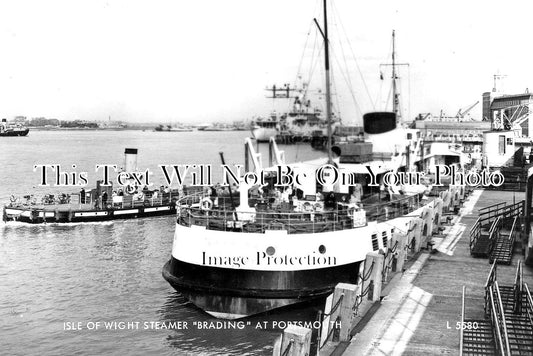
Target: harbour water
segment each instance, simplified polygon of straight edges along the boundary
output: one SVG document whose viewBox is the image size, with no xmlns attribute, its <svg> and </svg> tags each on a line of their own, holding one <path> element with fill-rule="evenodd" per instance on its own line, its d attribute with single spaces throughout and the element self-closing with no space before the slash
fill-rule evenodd
<svg viewBox="0 0 533 356">
<path fill-rule="evenodd" d="M 248 319 L 243 328 L 210 324 L 217 321 L 185 301 L 161 276 L 161 268 L 170 256 L 174 227 L 174 216 L 134 220 L 127 220 L 102 223 L 29 225 L 18 223 L 2 223 L 0 230 L 0 354 L 19 355 L 82 355 L 121 354 L 144 355 L 149 354 L 172 355 L 271 355 L 274 340 L 285 322 L 314 320 L 317 309 L 311 306 L 297 308 Z M 89 189 L 102 174 L 95 172 L 95 164 L 123 164 L 124 147 L 139 148 L 138 169 L 154 171 L 155 185 L 163 183 L 159 164 L 212 164 L 214 182 L 221 179 L 219 150 L 225 153 L 226 164 L 243 163 L 244 138 L 250 136 L 248 132 L 53 131 L 31 131 L 28 137 L 1 138 L 0 143 L 0 164 L 1 168 L 0 203 L 8 203 L 11 195 L 20 196 L 31 193 L 70 193 L 79 191 L 78 187 L 39 187 L 39 173 L 33 171 L 33 166 L 41 164 L 59 164 L 67 171 L 88 173 Z M 303 145 L 279 146 L 286 151 L 287 161 L 310 159 L 322 155 Z M 262 149 L 265 165 L 269 154 L 265 145 Z"/>
</svg>

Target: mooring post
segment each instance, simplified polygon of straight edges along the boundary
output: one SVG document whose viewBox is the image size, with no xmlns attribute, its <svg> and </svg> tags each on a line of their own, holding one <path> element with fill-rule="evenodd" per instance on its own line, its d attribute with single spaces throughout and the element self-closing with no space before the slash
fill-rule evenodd
<svg viewBox="0 0 533 356">
<path fill-rule="evenodd" d="M 380 253 L 377 251 L 373 251 L 368 253 L 365 263 L 365 273 L 370 273 L 370 279 L 364 284 L 366 285 L 369 281 L 371 284 L 371 289 L 368 294 L 368 299 L 374 302 L 379 301 L 381 296 L 382 282 L 382 273 L 384 265 L 384 254 Z"/>
<path fill-rule="evenodd" d="M 273 356 L 310 356 L 311 336 L 311 329 L 306 328 L 295 325 L 289 325 L 276 340 L 273 351 Z"/>
<path fill-rule="evenodd" d="M 341 301 L 337 308 L 332 314 L 330 320 L 332 326 L 338 328 L 337 321 L 340 321 L 340 326 L 339 341 L 350 341 L 350 331 L 351 331 L 354 318 L 353 307 L 355 304 L 357 296 L 360 288 L 356 285 L 344 283 L 340 283 L 335 286 L 333 301 L 334 305 L 339 301 Z"/>
<path fill-rule="evenodd" d="M 392 272 L 402 272 L 406 257 L 406 253 L 407 239 L 408 235 L 406 234 L 394 233 L 393 235 L 393 239 L 397 241 L 397 245 L 395 253 L 395 258 L 396 260 L 395 267 Z"/>
<path fill-rule="evenodd" d="M 420 248 L 422 243 L 422 236 L 423 238 L 425 220 L 421 218 L 416 218 L 415 221 L 416 224 L 414 230 L 414 236 L 413 238 L 415 239 L 414 246 L 414 253 L 420 252 Z"/>
</svg>

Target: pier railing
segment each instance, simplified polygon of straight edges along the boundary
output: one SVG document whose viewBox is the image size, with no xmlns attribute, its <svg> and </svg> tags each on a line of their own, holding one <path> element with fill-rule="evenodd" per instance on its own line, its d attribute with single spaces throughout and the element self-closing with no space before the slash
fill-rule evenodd
<svg viewBox="0 0 533 356">
<path fill-rule="evenodd" d="M 479 215 L 478 220 L 482 226 L 488 225 L 497 218 L 501 217 L 504 219 L 508 218 L 512 218 L 523 214 L 525 202 L 523 200 L 513 204 L 507 204 L 506 202 L 496 203 L 496 204 L 479 209 Z"/>
<path fill-rule="evenodd" d="M 531 325 L 533 325 L 533 299 L 527 283 L 523 283 L 523 287 L 525 294 L 526 301 L 525 306 L 526 314 L 529 319 Z"/>
<path fill-rule="evenodd" d="M 460 342 L 460 349 L 459 356 L 463 356 L 464 340 L 464 335 L 465 315 L 465 290 L 466 290 L 465 286 L 463 286 L 462 291 L 462 300 L 461 315 Z"/>
<path fill-rule="evenodd" d="M 523 277 L 522 262 L 521 259 L 518 263 L 517 269 L 515 277 L 515 282 L 513 288 L 513 312 L 517 314 L 521 314 L 522 305 L 523 283 Z"/>
<path fill-rule="evenodd" d="M 489 232 L 489 240 L 488 251 L 489 257 L 494 247 L 497 239 L 498 239 L 503 221 L 501 217 L 498 217 L 492 224 L 490 229 Z"/>
<path fill-rule="evenodd" d="M 491 268 L 484 288 L 485 290 L 485 295 L 484 302 L 485 300 L 484 309 L 485 317 L 489 317 L 490 313 L 490 298 L 491 288 L 494 284 L 497 278 L 497 265 L 496 261 L 494 261 Z"/>
<path fill-rule="evenodd" d="M 502 220 L 500 215 L 496 220 L 492 221 L 488 234 L 488 243 L 487 251 L 482 252 L 483 254 L 487 253 L 490 255 L 493 248 L 498 235 L 500 231 Z M 479 217 L 478 219 L 470 231 L 470 242 L 469 244 L 471 255 L 473 251 L 484 233 L 483 230 L 483 225 Z M 487 242 L 487 240 L 483 240 L 483 242 Z M 487 235 L 484 235 L 486 239 Z"/>
<path fill-rule="evenodd" d="M 490 305 L 490 314 L 496 346 L 499 355 L 506 356 L 511 356 L 507 326 L 502 300 L 497 281 L 495 281 L 493 286 L 489 287 Z"/>
</svg>

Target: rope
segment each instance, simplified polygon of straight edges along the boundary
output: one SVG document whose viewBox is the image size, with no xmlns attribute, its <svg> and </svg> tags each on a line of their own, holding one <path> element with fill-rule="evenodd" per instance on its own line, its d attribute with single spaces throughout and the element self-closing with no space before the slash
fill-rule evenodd
<svg viewBox="0 0 533 356">
<path fill-rule="evenodd" d="M 362 277 L 360 274 L 359 277 L 360 277 L 362 282 L 367 281 L 369 279 L 373 269 L 374 265 L 374 261 L 373 261 L 368 271 L 366 276 Z"/>
<path fill-rule="evenodd" d="M 331 316 L 338 308 L 343 299 L 344 295 L 345 294 L 341 294 L 340 298 L 339 299 L 335 305 L 329 313 L 325 313 L 323 314 L 323 318 L 325 318 Z"/>
<path fill-rule="evenodd" d="M 285 350 L 282 354 L 282 356 L 287 356 L 289 351 L 290 351 L 291 347 L 294 342 L 294 339 L 290 339 L 289 344 L 288 344 L 286 349 Z"/>
<path fill-rule="evenodd" d="M 364 296 L 365 298 L 368 294 L 370 289 L 370 284 L 368 284 L 367 288 L 363 292 L 363 293 L 357 296 L 354 304 L 352 308 L 352 310 L 356 312 L 356 315 L 358 312 L 358 308 L 361 304 L 363 302 Z"/>
<path fill-rule="evenodd" d="M 320 350 L 327 344 L 327 340 L 332 336 L 333 332 L 337 330 L 337 327 L 336 327 L 340 319 L 340 316 L 338 316 L 333 326 L 329 332 L 327 336 L 323 345 L 319 346 L 319 350 Z"/>
<path fill-rule="evenodd" d="M 416 238 L 417 237 L 413 237 L 406 247 L 408 249 L 413 249 L 415 248 Z"/>
</svg>

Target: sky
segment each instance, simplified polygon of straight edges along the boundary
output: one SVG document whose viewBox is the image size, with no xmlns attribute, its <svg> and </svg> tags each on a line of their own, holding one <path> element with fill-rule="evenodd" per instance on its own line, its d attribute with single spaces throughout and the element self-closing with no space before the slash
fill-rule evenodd
<svg viewBox="0 0 533 356">
<path fill-rule="evenodd" d="M 294 82 L 301 66 L 301 73 L 308 74 L 313 63 L 311 54 L 317 33 L 313 18 L 322 21 L 322 2 L 315 0 L 294 0 L 100 1 L 17 0 L 0 2 L 0 116 L 10 118 L 17 115 L 54 118 L 65 120 L 121 120 L 133 122 L 177 122 L 194 123 L 241 120 L 268 115 L 271 110 L 284 110 L 288 103 L 266 99 L 265 86 Z M 508 93 L 520 93 L 533 85 L 532 46 L 529 35 L 530 15 L 533 5 L 530 1 L 468 1 L 376 0 L 372 1 L 328 0 L 330 38 L 333 56 L 331 61 L 335 84 L 333 101 L 345 123 L 361 124 L 361 113 L 385 109 L 389 82 L 380 81 L 380 64 L 390 62 L 392 29 L 396 31 L 397 61 L 410 64 L 400 69 L 403 116 L 411 119 L 419 113 L 431 112 L 438 115 L 441 110 L 451 115 L 481 99 L 481 94 L 493 88 L 493 74 L 507 75 L 502 83 Z M 312 89 L 324 88 L 322 62 L 318 63 L 309 84 Z M 474 118 L 480 118 L 481 102 L 471 111 Z M 322 97 L 316 97 L 316 105 L 323 106 Z"/>
</svg>

